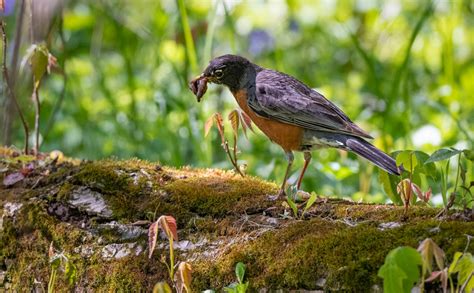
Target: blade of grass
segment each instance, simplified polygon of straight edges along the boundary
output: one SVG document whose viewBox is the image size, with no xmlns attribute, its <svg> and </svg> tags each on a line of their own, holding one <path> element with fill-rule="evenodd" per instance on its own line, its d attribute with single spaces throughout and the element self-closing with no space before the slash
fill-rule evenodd
<svg viewBox="0 0 474 293">
<path fill-rule="evenodd" d="M 422 14 L 416 24 L 412 32 L 407 46 L 405 52 L 403 62 L 397 70 L 394 76 L 395 78 L 392 84 L 392 89 L 390 93 L 391 95 L 391 100 L 395 100 L 398 96 L 400 85 L 402 77 L 406 77 L 404 73 L 407 69 L 411 54 L 411 50 L 416 39 L 424 24 L 431 14 L 433 10 L 433 5 L 432 1 L 429 1 L 424 10 Z M 388 109 L 390 104 L 388 104 L 386 109 Z"/>
<path fill-rule="evenodd" d="M 197 71 L 197 60 L 195 48 L 190 26 L 189 23 L 185 5 L 183 0 L 177 0 L 181 19 L 184 36 L 187 55 L 193 72 Z"/>
<path fill-rule="evenodd" d="M 237 35 L 236 29 L 235 28 L 235 24 L 233 19 L 229 12 L 224 0 L 221 1 L 221 2 L 224 8 L 225 16 L 225 23 L 227 27 L 232 33 L 230 39 L 230 44 L 231 50 L 235 53 L 237 49 L 236 46 L 235 36 Z"/>
<path fill-rule="evenodd" d="M 208 21 L 208 28 L 206 33 L 204 51 L 203 57 L 204 57 L 202 61 L 203 62 L 202 67 L 204 67 L 211 58 L 212 54 L 212 46 L 214 33 L 216 25 L 217 15 L 217 11 L 220 3 L 216 2 L 214 5 L 214 9 L 211 10 Z"/>
</svg>

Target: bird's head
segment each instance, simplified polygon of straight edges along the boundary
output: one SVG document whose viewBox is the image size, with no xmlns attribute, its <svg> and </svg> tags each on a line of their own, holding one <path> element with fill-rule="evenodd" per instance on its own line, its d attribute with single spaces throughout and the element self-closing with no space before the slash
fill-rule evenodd
<svg viewBox="0 0 474 293">
<path fill-rule="evenodd" d="M 240 56 L 227 54 L 213 59 L 201 75 L 194 79 L 190 83 L 190 88 L 197 97 L 199 102 L 207 87 L 207 82 L 222 84 L 228 87 L 231 91 L 235 91 L 243 87 L 251 81 L 255 79 L 255 69 L 253 64 L 248 60 Z"/>
</svg>

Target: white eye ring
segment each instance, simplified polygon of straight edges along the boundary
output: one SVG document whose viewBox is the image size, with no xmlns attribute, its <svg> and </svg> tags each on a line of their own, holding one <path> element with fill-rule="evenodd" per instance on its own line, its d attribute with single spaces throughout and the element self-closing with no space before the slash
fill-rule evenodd
<svg viewBox="0 0 474 293">
<path fill-rule="evenodd" d="M 217 78 L 222 78 L 223 76 L 223 70 L 221 69 L 217 69 L 215 70 L 213 75 Z"/>
</svg>

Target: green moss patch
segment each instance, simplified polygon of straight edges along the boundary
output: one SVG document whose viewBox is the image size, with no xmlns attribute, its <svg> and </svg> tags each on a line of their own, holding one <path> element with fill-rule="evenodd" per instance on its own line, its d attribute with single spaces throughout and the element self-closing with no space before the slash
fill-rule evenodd
<svg viewBox="0 0 474 293">
<path fill-rule="evenodd" d="M 315 289 L 365 292 L 374 286 L 382 286 L 376 274 L 388 252 L 395 247 L 405 245 L 416 247 L 424 238 L 431 237 L 446 253 L 449 264 L 455 251 L 464 251 L 467 242 L 465 234 L 473 234 L 474 222 L 435 219 L 440 209 L 423 206 L 412 206 L 405 216 L 402 207 L 390 205 L 358 204 L 345 200 L 320 198 L 302 219 L 288 218 L 292 213 L 282 200 L 271 201 L 270 196 L 276 194 L 278 189 L 276 185 L 251 176 L 241 177 L 230 171 L 210 169 L 172 168 L 136 159 L 122 161 L 110 160 L 86 162 L 65 159 L 61 161 L 27 158 L 35 167 L 26 179 L 11 186 L 0 186 L 0 214 L 3 218 L 0 233 L 0 270 L 6 271 L 5 283 L 9 290 L 26 291 L 46 286 L 51 272 L 48 251 L 51 242 L 56 251 L 66 254 L 77 268 L 77 282 L 71 285 L 60 272 L 55 288 L 59 291 L 134 291 L 151 290 L 157 281 L 169 281 L 166 268 L 159 258 L 167 254 L 166 241 L 158 240 L 159 246 L 151 260 L 147 256 L 146 227 L 161 215 L 173 215 L 177 221 L 181 248 L 176 251 L 177 261 L 189 261 L 193 267 L 193 287 L 196 291 L 212 288 L 218 290 L 235 281 L 234 266 L 239 261 L 247 265 L 247 275 L 252 289 Z M 72 206 L 70 202 L 78 190 L 90 191 L 101 197 L 112 212 L 112 217 L 96 215 Z M 119 257 L 104 257 L 103 250 L 109 245 L 136 245 L 143 252 Z M 0 180 L 8 173 L 20 170 L 24 163 L 13 159 L 8 151 L 0 149 L 0 163 L 9 170 L 0 174 Z M 114 230 L 114 222 L 126 229 L 140 227 L 136 237 L 125 238 L 122 232 Z M 21 208 L 12 214 L 2 211 L 6 203 L 22 204 Z M 473 243 L 466 249 L 473 251 Z"/>
</svg>

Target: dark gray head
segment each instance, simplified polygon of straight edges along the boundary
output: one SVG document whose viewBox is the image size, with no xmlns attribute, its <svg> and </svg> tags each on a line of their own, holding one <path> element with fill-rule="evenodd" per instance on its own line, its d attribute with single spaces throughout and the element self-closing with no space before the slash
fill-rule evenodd
<svg viewBox="0 0 474 293">
<path fill-rule="evenodd" d="M 245 58 L 240 56 L 227 54 L 216 58 L 210 61 L 208 67 L 204 70 L 203 75 L 207 78 L 209 82 L 227 85 L 232 92 L 239 89 L 256 80 L 255 79 L 256 65 L 255 65 Z"/>
</svg>

